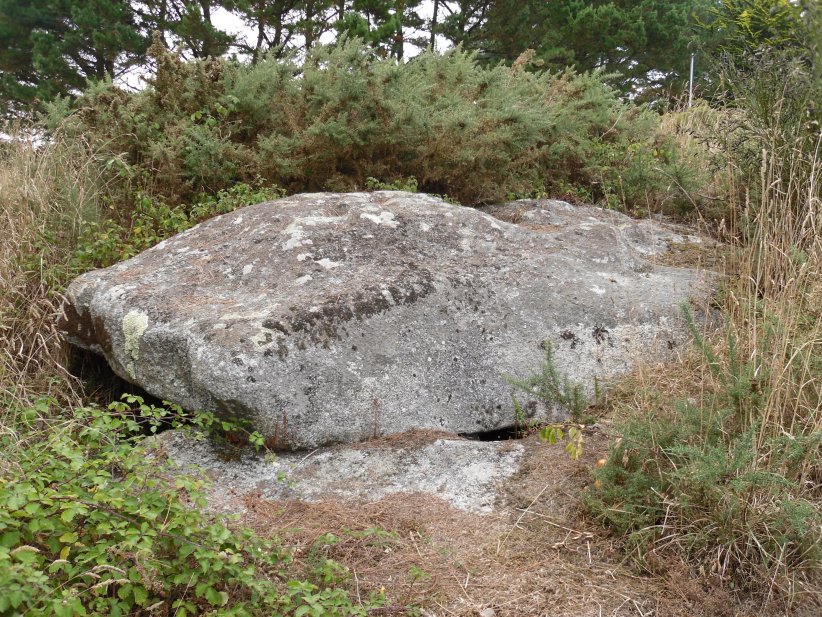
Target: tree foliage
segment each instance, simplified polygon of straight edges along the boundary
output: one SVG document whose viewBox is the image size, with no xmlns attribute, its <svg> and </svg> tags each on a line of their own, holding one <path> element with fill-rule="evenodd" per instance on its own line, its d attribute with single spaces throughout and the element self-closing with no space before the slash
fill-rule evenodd
<svg viewBox="0 0 822 617">
<path fill-rule="evenodd" d="M 764 48 L 782 49 L 800 46 L 804 41 L 804 25 L 801 6 L 790 0 L 720 0 L 709 9 L 711 20 L 707 27 L 716 33 L 718 50 L 738 57 Z"/>
<path fill-rule="evenodd" d="M 141 18 L 126 0 L 0 0 L 0 113 L 8 114 L 39 99 L 47 100 L 81 90 L 89 79 L 100 80 L 113 77 L 142 60 L 148 44 Z"/>
<path fill-rule="evenodd" d="M 580 71 L 599 70 L 616 78 L 611 80 L 624 92 L 652 89 L 670 89 L 675 82 L 687 73 L 695 14 L 702 10 L 705 3 L 698 0 L 677 0 L 662 2 L 655 0 L 563 0 L 556 2 L 527 1 L 520 3 L 494 3 L 488 14 L 488 19 L 475 43 L 490 59 L 511 62 L 526 49 L 536 49 L 536 57 L 546 67 L 558 71 L 570 66 Z"/>
<path fill-rule="evenodd" d="M 601 70 L 622 94 L 642 94 L 646 99 L 674 96 L 682 91 L 693 46 L 712 42 L 726 50 L 759 44 L 790 44 L 805 13 L 791 0 L 578 0 L 503 2 L 483 0 L 280 0 L 0 0 L 0 97 L 6 113 L 57 97 L 78 94 L 88 82 L 115 78 L 137 65 L 144 71 L 151 63 L 146 53 L 153 32 L 158 32 L 164 45 L 196 60 L 238 54 L 256 64 L 267 54 L 282 57 L 292 52 L 303 53 L 336 37 L 359 37 L 383 56 L 401 60 L 444 41 L 480 52 L 481 62 L 512 64 L 527 48 L 536 50 L 535 58 L 544 68 L 559 72 L 569 67 L 579 72 Z M 216 18 L 219 12 L 232 14 L 246 25 L 246 34 L 228 33 Z"/>
<path fill-rule="evenodd" d="M 349 11 L 340 11 L 340 18 L 336 25 L 338 32 L 362 39 L 372 45 L 382 55 L 402 59 L 405 53 L 406 29 L 411 28 L 419 29 L 424 23 L 416 11 L 420 4 L 421 0 L 354 0 Z"/>
</svg>

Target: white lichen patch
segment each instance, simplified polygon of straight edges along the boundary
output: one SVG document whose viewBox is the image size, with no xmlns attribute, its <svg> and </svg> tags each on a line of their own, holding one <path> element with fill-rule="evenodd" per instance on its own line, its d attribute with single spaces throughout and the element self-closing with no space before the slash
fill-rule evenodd
<svg viewBox="0 0 822 617">
<path fill-rule="evenodd" d="M 263 319 L 269 316 L 271 312 L 278 304 L 271 307 L 261 310 L 254 311 L 248 310 L 245 312 L 236 311 L 220 315 L 219 319 L 224 322 L 228 322 L 240 320 L 248 320 Z M 239 306 L 240 310 L 241 309 L 246 307 Z"/>
<path fill-rule="evenodd" d="M 494 217 L 486 213 L 481 213 L 484 219 L 493 229 L 498 230 L 502 230 L 502 228 Z M 526 217 L 529 213 L 526 213 Z"/>
<path fill-rule="evenodd" d="M 340 262 L 336 262 L 331 260 L 327 258 L 324 258 L 317 261 L 317 263 L 326 269 L 330 269 L 335 268 L 341 265 Z"/>
<path fill-rule="evenodd" d="M 244 276 L 250 274 L 253 270 L 253 266 L 252 264 L 248 264 L 243 267 L 242 273 Z"/>
<path fill-rule="evenodd" d="M 123 317 L 122 328 L 124 339 L 124 350 L 128 360 L 126 370 L 129 376 L 133 379 L 135 378 L 134 363 L 139 360 L 140 350 L 140 340 L 148 326 L 148 315 L 138 310 L 131 310 Z"/>
<path fill-rule="evenodd" d="M 303 285 L 306 283 L 310 282 L 314 278 L 309 274 L 303 276 L 296 279 L 295 282 L 298 285 Z"/>
<path fill-rule="evenodd" d="M 304 261 L 309 258 L 311 258 L 314 256 L 310 253 L 302 253 L 297 256 L 297 260 L 301 262 Z"/>
<path fill-rule="evenodd" d="M 419 225 L 421 231 L 426 232 L 430 231 L 432 226 L 428 223 L 424 222 L 420 222 Z"/>
<path fill-rule="evenodd" d="M 388 211 L 384 211 L 377 215 L 364 212 L 360 214 L 360 218 L 369 220 L 379 225 L 385 225 L 394 228 L 398 227 L 399 222 L 395 220 L 394 214 Z"/>
<path fill-rule="evenodd" d="M 262 348 L 266 348 L 270 346 L 272 341 L 272 333 L 268 330 L 266 330 L 254 335 L 250 337 L 251 342 L 253 342 L 257 347 Z"/>
<path fill-rule="evenodd" d="M 307 244 L 314 244 L 311 240 L 307 238 L 304 229 L 299 225 L 292 223 L 283 231 L 291 237 L 282 245 L 283 250 L 289 250 Z"/>
<path fill-rule="evenodd" d="M 395 303 L 394 299 L 392 295 L 388 289 L 384 288 L 381 289 L 381 295 L 390 303 L 388 304 L 394 305 Z"/>
<path fill-rule="evenodd" d="M 282 246 L 283 250 L 290 250 L 300 246 L 313 245 L 313 241 L 307 236 L 304 226 L 313 227 L 329 224 L 335 224 L 344 220 L 344 217 L 309 216 L 295 218 L 293 222 L 284 229 L 284 233 L 291 237 Z"/>
<path fill-rule="evenodd" d="M 589 289 L 594 293 L 600 295 L 606 294 L 606 290 L 600 287 L 596 286 L 593 286 Z"/>
</svg>

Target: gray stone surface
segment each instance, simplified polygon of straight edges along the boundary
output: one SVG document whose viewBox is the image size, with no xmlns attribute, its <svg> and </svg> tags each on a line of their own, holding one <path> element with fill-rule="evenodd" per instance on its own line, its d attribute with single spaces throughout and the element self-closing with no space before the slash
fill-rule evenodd
<svg viewBox="0 0 822 617">
<path fill-rule="evenodd" d="M 294 499 L 316 501 L 335 498 L 368 501 L 374 501 L 394 493 L 423 493 L 435 496 L 462 510 L 480 513 L 492 512 L 498 491 L 504 481 L 516 472 L 524 449 L 518 442 L 483 442 L 445 437 L 421 438 L 416 434 L 404 441 L 367 443 L 355 446 L 338 446 L 297 453 L 281 453 L 273 457 L 259 455 L 247 448 L 240 449 L 223 445 L 195 433 L 180 430 L 166 432 L 152 439 L 180 470 L 204 472 L 212 482 L 206 498 L 212 510 L 235 513 L 243 509 L 242 497 L 249 494 L 268 500 Z"/>
<path fill-rule="evenodd" d="M 561 202 L 516 202 L 487 212 L 451 205 L 431 196 L 394 192 L 351 194 L 309 194 L 251 206 L 208 221 L 122 263 L 81 276 L 69 286 L 58 325 L 70 342 L 104 355 L 115 372 L 154 395 L 182 406 L 249 418 L 275 448 L 310 448 L 334 442 L 350 442 L 415 428 L 469 433 L 512 425 L 511 388 L 504 375 L 526 376 L 537 369 L 543 356 L 542 341 L 553 342 L 559 369 L 591 390 L 595 381 L 629 370 L 637 360 L 664 356 L 684 335 L 677 305 L 688 299 L 706 296 L 706 276 L 696 271 L 653 265 L 643 258 L 687 237 L 665 226 L 594 208 L 577 208 Z M 558 413 L 530 406 L 535 415 Z"/>
</svg>

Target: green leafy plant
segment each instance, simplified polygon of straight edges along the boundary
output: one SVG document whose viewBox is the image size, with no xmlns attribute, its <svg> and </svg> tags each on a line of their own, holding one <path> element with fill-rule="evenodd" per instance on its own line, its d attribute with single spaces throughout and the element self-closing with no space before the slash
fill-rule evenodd
<svg viewBox="0 0 822 617">
<path fill-rule="evenodd" d="M 567 430 L 567 440 L 565 449 L 569 456 L 573 460 L 578 460 L 583 453 L 584 439 L 581 426 L 566 425 L 559 423 L 554 423 L 540 427 L 540 439 L 546 442 L 550 445 L 553 445 L 564 440 Z"/>
<path fill-rule="evenodd" d="M 546 341 L 542 344 L 545 351 L 544 360 L 539 372 L 525 379 L 507 377 L 508 382 L 520 390 L 541 401 L 549 410 L 558 406 L 570 413 L 572 419 L 578 423 L 588 406 L 588 401 L 581 384 L 574 383 L 565 375 L 561 375 L 556 366 L 551 341 Z M 584 438 L 581 425 L 565 423 L 541 424 L 537 421 L 528 422 L 525 411 L 516 396 L 512 395 L 515 418 L 515 429 L 520 435 L 539 426 L 540 439 L 552 445 L 567 439 L 565 448 L 572 460 L 578 460 L 583 451 Z M 600 389 L 597 381 L 596 390 Z"/>
<path fill-rule="evenodd" d="M 253 446 L 258 451 L 265 448 L 265 437 L 257 431 L 249 430 L 249 420 L 237 418 L 229 419 L 218 416 L 212 412 L 196 411 L 190 412 L 182 409 L 179 405 L 166 401 L 160 406 L 145 402 L 142 396 L 125 393 L 121 395 L 121 400 L 110 403 L 107 408 L 109 412 L 123 419 L 129 431 L 133 433 L 137 439 L 146 434 L 155 434 L 159 431 L 172 428 L 194 427 L 213 437 L 226 439 L 229 435 L 232 440 L 246 443 Z"/>
<path fill-rule="evenodd" d="M 412 176 L 405 179 L 401 178 L 392 182 L 383 182 L 371 177 L 366 178 L 366 187 L 370 190 L 384 190 L 405 191 L 413 193 L 418 192 L 418 183 L 416 178 Z"/>
<path fill-rule="evenodd" d="M 126 220 L 121 221 L 122 213 L 88 222 L 78 238 L 72 261 L 72 268 L 78 273 L 94 268 L 108 266 L 137 254 L 180 232 L 184 231 L 209 218 L 230 212 L 241 207 L 280 198 L 285 194 L 277 187 L 255 187 L 245 184 L 238 184 L 228 189 L 221 190 L 212 196 L 202 196 L 190 207 L 170 206 L 161 200 L 142 193 L 136 194 L 134 209 Z"/>
<path fill-rule="evenodd" d="M 289 577 L 290 552 L 273 543 L 203 513 L 202 481 L 177 475 L 166 476 L 159 452 L 145 450 L 139 443 L 145 424 L 156 426 L 166 420 L 166 411 L 143 404 L 135 397 L 123 403 L 137 406 L 137 419 L 117 405 L 112 411 L 83 407 L 55 412 L 53 400 L 43 399 L 30 407 L 5 407 L 0 442 L 4 455 L 0 475 L 0 612 L 7 614 L 78 615 L 93 614 L 122 615 L 161 610 L 180 615 L 365 615 L 367 607 L 353 604 L 339 584 L 347 575 L 342 567 L 323 559 L 304 581 Z"/>
</svg>

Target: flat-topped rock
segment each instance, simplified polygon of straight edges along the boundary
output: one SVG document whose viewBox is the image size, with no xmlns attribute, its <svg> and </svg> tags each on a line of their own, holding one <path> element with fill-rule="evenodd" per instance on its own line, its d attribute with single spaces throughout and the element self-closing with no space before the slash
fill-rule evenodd
<svg viewBox="0 0 822 617">
<path fill-rule="evenodd" d="M 397 192 L 306 194 L 246 207 L 203 223 L 113 267 L 88 273 L 71 283 L 57 324 L 70 342 L 103 355 L 116 373 L 156 396 L 187 407 L 247 418 L 276 448 L 307 448 L 415 429 L 476 433 L 511 425 L 514 421 L 508 375 L 527 376 L 539 368 L 546 339 L 554 345 L 558 369 L 591 390 L 595 380 L 629 370 L 639 360 L 665 355 L 684 335 L 679 303 L 706 295 L 706 275 L 693 270 L 654 265 L 642 258 L 684 238 L 661 225 L 613 213 L 554 202 L 518 202 L 500 210 L 524 209 L 532 224 L 509 223 L 475 209 L 452 205 L 430 196 Z M 531 406 L 530 413 L 542 415 L 560 412 Z"/>
</svg>

